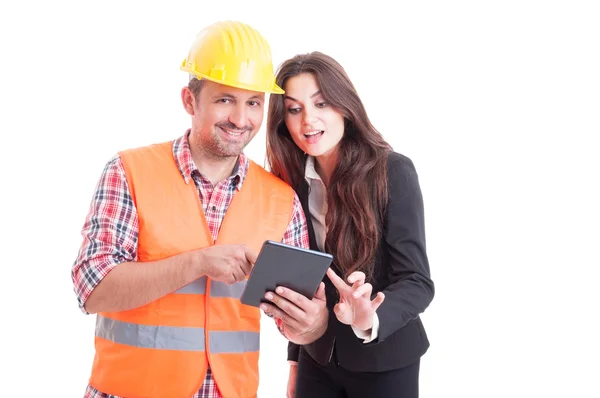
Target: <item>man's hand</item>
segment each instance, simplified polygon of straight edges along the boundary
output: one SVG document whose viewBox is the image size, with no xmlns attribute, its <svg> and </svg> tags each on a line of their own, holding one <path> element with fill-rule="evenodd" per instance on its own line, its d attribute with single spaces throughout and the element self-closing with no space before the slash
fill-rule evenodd
<svg viewBox="0 0 600 398">
<path fill-rule="evenodd" d="M 296 364 L 294 365 L 290 365 L 289 375 L 288 378 L 287 391 L 286 398 L 294 398 L 295 396 L 296 385 L 297 371 L 298 365 Z"/>
<path fill-rule="evenodd" d="M 327 328 L 328 318 L 328 310 L 326 306 L 325 287 L 324 283 L 321 283 L 312 301 L 302 295 L 287 288 L 281 287 L 277 287 L 275 293 L 269 292 L 265 293 L 265 298 L 274 304 L 264 303 L 261 304 L 261 308 L 267 316 L 279 318 L 283 323 L 285 337 L 292 342 L 301 345 L 312 343 L 324 334 Z"/>
<path fill-rule="evenodd" d="M 337 318 L 341 323 L 353 326 L 362 331 L 367 331 L 371 329 L 375 311 L 383 302 L 386 296 L 381 292 L 377 293 L 376 297 L 371 301 L 372 287 L 370 283 L 364 283 L 365 279 L 365 273 L 358 271 L 352 273 L 348 278 L 349 285 L 341 279 L 331 268 L 327 270 L 327 275 L 339 292 L 340 302 L 334 306 L 334 312 Z"/>
<path fill-rule="evenodd" d="M 198 251 L 198 256 L 197 258 L 200 274 L 205 275 L 214 280 L 230 284 L 243 281 L 250 272 L 256 260 L 256 255 L 246 245 L 214 245 Z"/>
</svg>

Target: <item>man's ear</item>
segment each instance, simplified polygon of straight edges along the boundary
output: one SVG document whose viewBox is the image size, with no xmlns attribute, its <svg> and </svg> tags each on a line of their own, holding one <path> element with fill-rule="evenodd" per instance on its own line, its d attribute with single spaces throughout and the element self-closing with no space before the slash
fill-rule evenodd
<svg viewBox="0 0 600 398">
<path fill-rule="evenodd" d="M 183 106 L 187 113 L 193 116 L 195 111 L 195 98 L 189 87 L 188 88 L 187 86 L 182 88 L 181 93 L 181 97 Z"/>
</svg>

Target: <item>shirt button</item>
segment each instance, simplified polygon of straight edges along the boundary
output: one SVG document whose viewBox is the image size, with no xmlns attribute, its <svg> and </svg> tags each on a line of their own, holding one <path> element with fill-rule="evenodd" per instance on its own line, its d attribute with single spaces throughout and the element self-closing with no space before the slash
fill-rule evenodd
<svg viewBox="0 0 600 398">
<path fill-rule="evenodd" d="M 212 206 L 212 210 L 215 211 L 217 210 L 216 206 Z"/>
</svg>

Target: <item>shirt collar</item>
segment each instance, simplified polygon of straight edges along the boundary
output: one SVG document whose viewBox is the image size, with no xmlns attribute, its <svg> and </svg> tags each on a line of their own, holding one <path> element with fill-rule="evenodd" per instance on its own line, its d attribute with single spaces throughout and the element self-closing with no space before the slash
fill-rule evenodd
<svg viewBox="0 0 600 398">
<path fill-rule="evenodd" d="M 188 184 L 194 172 L 201 174 L 194 162 L 191 155 L 188 138 L 190 130 L 187 130 L 185 134 L 174 141 L 173 146 L 173 155 L 177 166 L 180 173 L 184 179 L 186 184 Z M 236 189 L 241 190 L 244 181 L 249 167 L 249 160 L 245 154 L 241 153 L 238 159 L 238 162 L 231 175 L 229 178 L 236 180 Z"/>
<path fill-rule="evenodd" d="M 305 177 L 306 181 L 310 184 L 312 180 L 315 180 L 322 181 L 321 177 L 319 175 L 316 170 L 315 165 L 315 158 L 311 156 L 307 156 L 307 158 L 305 166 Z"/>
</svg>

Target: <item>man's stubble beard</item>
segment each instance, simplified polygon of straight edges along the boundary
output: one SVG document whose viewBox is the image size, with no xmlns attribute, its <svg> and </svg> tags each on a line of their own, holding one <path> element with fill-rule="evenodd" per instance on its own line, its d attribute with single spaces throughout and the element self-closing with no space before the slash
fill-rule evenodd
<svg viewBox="0 0 600 398">
<path fill-rule="evenodd" d="M 222 159 L 234 157 L 238 157 L 249 143 L 252 137 L 251 132 L 247 132 L 248 136 L 247 140 L 242 143 L 228 143 L 222 140 L 215 130 L 208 141 L 201 138 L 199 143 L 200 149 L 205 154 L 214 158 L 222 158 Z"/>
</svg>

